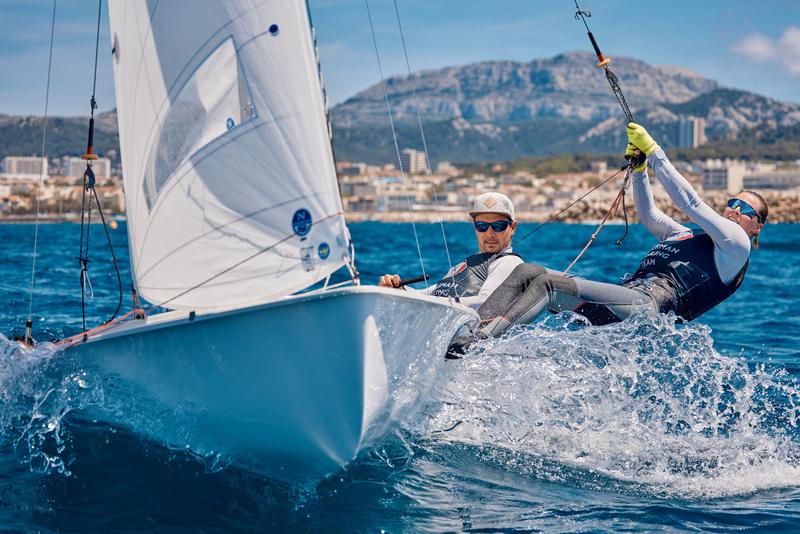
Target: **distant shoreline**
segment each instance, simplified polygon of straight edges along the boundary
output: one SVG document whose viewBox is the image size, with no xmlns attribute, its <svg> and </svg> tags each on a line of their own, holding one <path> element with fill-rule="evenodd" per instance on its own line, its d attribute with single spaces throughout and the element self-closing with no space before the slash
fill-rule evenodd
<svg viewBox="0 0 800 534">
<path fill-rule="evenodd" d="M 443 222 L 471 222 L 466 210 L 462 211 L 430 211 L 356 212 L 345 213 L 345 218 L 348 223 L 370 222 L 393 223 L 407 223 L 412 222 L 425 224 Z M 585 213 L 571 214 L 565 213 L 553 219 L 553 222 L 572 224 L 598 224 L 605 213 L 598 211 L 590 211 Z M 789 209 L 772 209 L 779 207 L 772 204 L 770 212 L 770 223 L 800 223 L 800 211 L 794 206 Z M 518 212 L 516 220 L 522 223 L 541 223 L 553 217 L 553 212 Z M 48 215 L 40 215 L 39 223 L 44 224 L 67 223 L 81 223 L 80 214 L 71 215 Z M 17 215 L 13 216 L 0 216 L 0 224 L 33 224 L 37 221 L 35 215 Z M 107 215 L 106 221 L 122 222 L 126 220 L 126 216 L 119 214 Z M 629 207 L 629 223 L 638 223 L 634 208 Z M 609 219 L 608 224 L 625 224 L 621 216 Z M 92 224 L 101 224 L 100 217 L 92 216 Z M 678 219 L 685 220 L 680 213 L 669 213 Z"/>
<path fill-rule="evenodd" d="M 70 215 L 60 214 L 62 215 L 40 215 L 38 222 L 41 224 L 49 224 L 70 222 L 71 223 L 80 223 L 81 219 L 80 214 Z M 0 216 L 0 224 L 35 224 L 37 220 L 35 215 L 16 215 L 12 216 Z M 116 214 L 105 214 L 105 218 L 106 222 L 116 221 L 121 222 L 127 220 L 124 216 Z M 101 224 L 102 222 L 99 216 L 95 215 L 90 222 L 93 224 Z"/>
</svg>

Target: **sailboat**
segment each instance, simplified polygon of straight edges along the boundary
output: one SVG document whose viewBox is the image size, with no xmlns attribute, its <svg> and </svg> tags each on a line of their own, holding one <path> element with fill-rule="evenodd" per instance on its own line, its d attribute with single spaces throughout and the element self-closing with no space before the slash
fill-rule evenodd
<svg viewBox="0 0 800 534">
<path fill-rule="evenodd" d="M 146 315 L 140 312 L 70 339 L 66 353 L 88 374 L 101 378 L 106 401 L 86 412 L 95 419 L 125 426 L 149 438 L 201 454 L 222 454 L 230 461 L 285 481 L 321 478 L 348 463 L 362 450 L 396 428 L 420 407 L 445 362 L 444 353 L 456 330 L 478 318 L 474 311 L 451 300 L 360 284 L 337 183 L 327 110 L 308 6 L 300 0 L 238 0 L 149 2 L 112 0 L 109 6 L 119 132 L 127 209 L 130 257 L 135 293 L 164 312 Z M 348 273 L 345 285 L 330 283 L 331 275 L 340 270 Z"/>
</svg>

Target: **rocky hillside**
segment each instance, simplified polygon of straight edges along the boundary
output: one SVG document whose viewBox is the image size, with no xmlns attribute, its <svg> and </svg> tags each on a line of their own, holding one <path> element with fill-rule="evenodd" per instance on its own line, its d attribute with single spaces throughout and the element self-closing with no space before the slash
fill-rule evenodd
<svg viewBox="0 0 800 534">
<path fill-rule="evenodd" d="M 594 56 L 588 53 L 570 52 L 548 59 L 537 59 L 527 63 L 504 61 L 485 62 L 417 73 L 409 77 L 394 77 L 386 80 L 397 122 L 416 121 L 416 102 L 425 121 L 434 122 L 461 119 L 473 122 L 489 122 L 526 121 L 538 118 L 564 118 L 597 122 L 620 114 L 619 108 L 600 69 L 596 68 Z M 616 57 L 612 66 L 620 81 L 630 105 L 635 108 L 653 102 L 676 104 L 685 102 L 717 88 L 717 83 L 685 69 L 653 66 L 635 59 Z M 376 84 L 335 107 L 333 111 L 334 125 L 340 127 L 360 127 L 382 125 L 386 122 L 386 109 L 381 84 Z"/>
<path fill-rule="evenodd" d="M 392 77 L 387 83 L 402 146 L 419 147 L 419 134 L 416 127 L 417 105 L 428 130 L 434 134 L 428 136 L 433 160 L 473 161 L 544 155 L 565 152 L 618 151 L 624 144 L 624 118 L 601 70 L 594 67 L 594 57 L 591 53 L 571 52 L 548 59 L 538 59 L 531 62 L 486 62 L 417 73 L 409 77 Z M 682 68 L 651 66 L 637 59 L 616 57 L 612 65 L 637 120 L 649 127 L 664 147 L 676 145 L 679 120 L 689 117 L 704 118 L 709 141 L 735 139 L 740 132 L 758 127 L 775 130 L 800 124 L 800 106 L 741 91 L 722 88 L 714 81 Z M 391 160 L 392 143 L 381 85 L 376 84 L 332 109 L 337 152 L 341 158 L 372 161 Z"/>
<path fill-rule="evenodd" d="M 0 159 L 9 155 L 37 155 L 41 152 L 43 118 L 34 116 L 12 116 L 0 114 Z M 88 117 L 53 117 L 48 119 L 47 136 L 47 152 L 50 157 L 59 157 L 67 155 L 77 156 L 85 152 L 88 129 Z M 95 114 L 94 151 L 100 155 L 111 156 L 115 161 L 118 157 L 118 140 L 116 111 Z"/>
</svg>

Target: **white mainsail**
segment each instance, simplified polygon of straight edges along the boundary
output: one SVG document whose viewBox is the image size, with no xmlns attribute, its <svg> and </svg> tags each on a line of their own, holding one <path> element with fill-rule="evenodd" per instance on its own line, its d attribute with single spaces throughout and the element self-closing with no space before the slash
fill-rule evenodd
<svg viewBox="0 0 800 534">
<path fill-rule="evenodd" d="M 342 213 L 315 50 L 306 5 L 302 0 L 189 0 L 147 1 L 113 0 L 109 3 L 120 142 L 127 208 L 131 264 L 138 293 L 150 302 L 179 310 L 234 307 L 299 291 L 328 276 L 349 261 L 349 236 Z"/>
</svg>

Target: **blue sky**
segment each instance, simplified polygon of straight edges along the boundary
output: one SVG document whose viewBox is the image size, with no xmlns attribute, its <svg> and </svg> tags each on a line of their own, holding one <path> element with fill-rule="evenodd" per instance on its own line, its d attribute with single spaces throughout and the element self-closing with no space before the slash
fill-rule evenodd
<svg viewBox="0 0 800 534">
<path fill-rule="evenodd" d="M 744 89 L 782 100 L 800 102 L 800 0 L 725 1 L 721 0 L 674 0 L 666 3 L 623 0 L 582 0 L 581 7 L 592 12 L 589 23 L 607 56 L 626 55 L 659 65 L 675 65 L 689 68 L 726 86 Z M 568 50 L 590 50 L 583 26 L 573 18 L 574 6 L 570 0 L 398 0 L 413 70 L 429 69 L 486 60 L 526 60 L 549 57 Z M 0 0 L 0 114 L 39 114 L 43 113 L 52 2 L 48 0 Z M 332 102 L 337 103 L 378 81 L 364 0 L 309 0 L 318 35 L 327 89 Z M 86 115 L 91 88 L 97 3 L 91 0 L 58 0 L 50 104 L 50 115 Z M 406 72 L 392 0 L 370 0 L 386 74 Z M 100 111 L 114 108 L 107 11 L 104 1 L 97 97 Z"/>
</svg>

